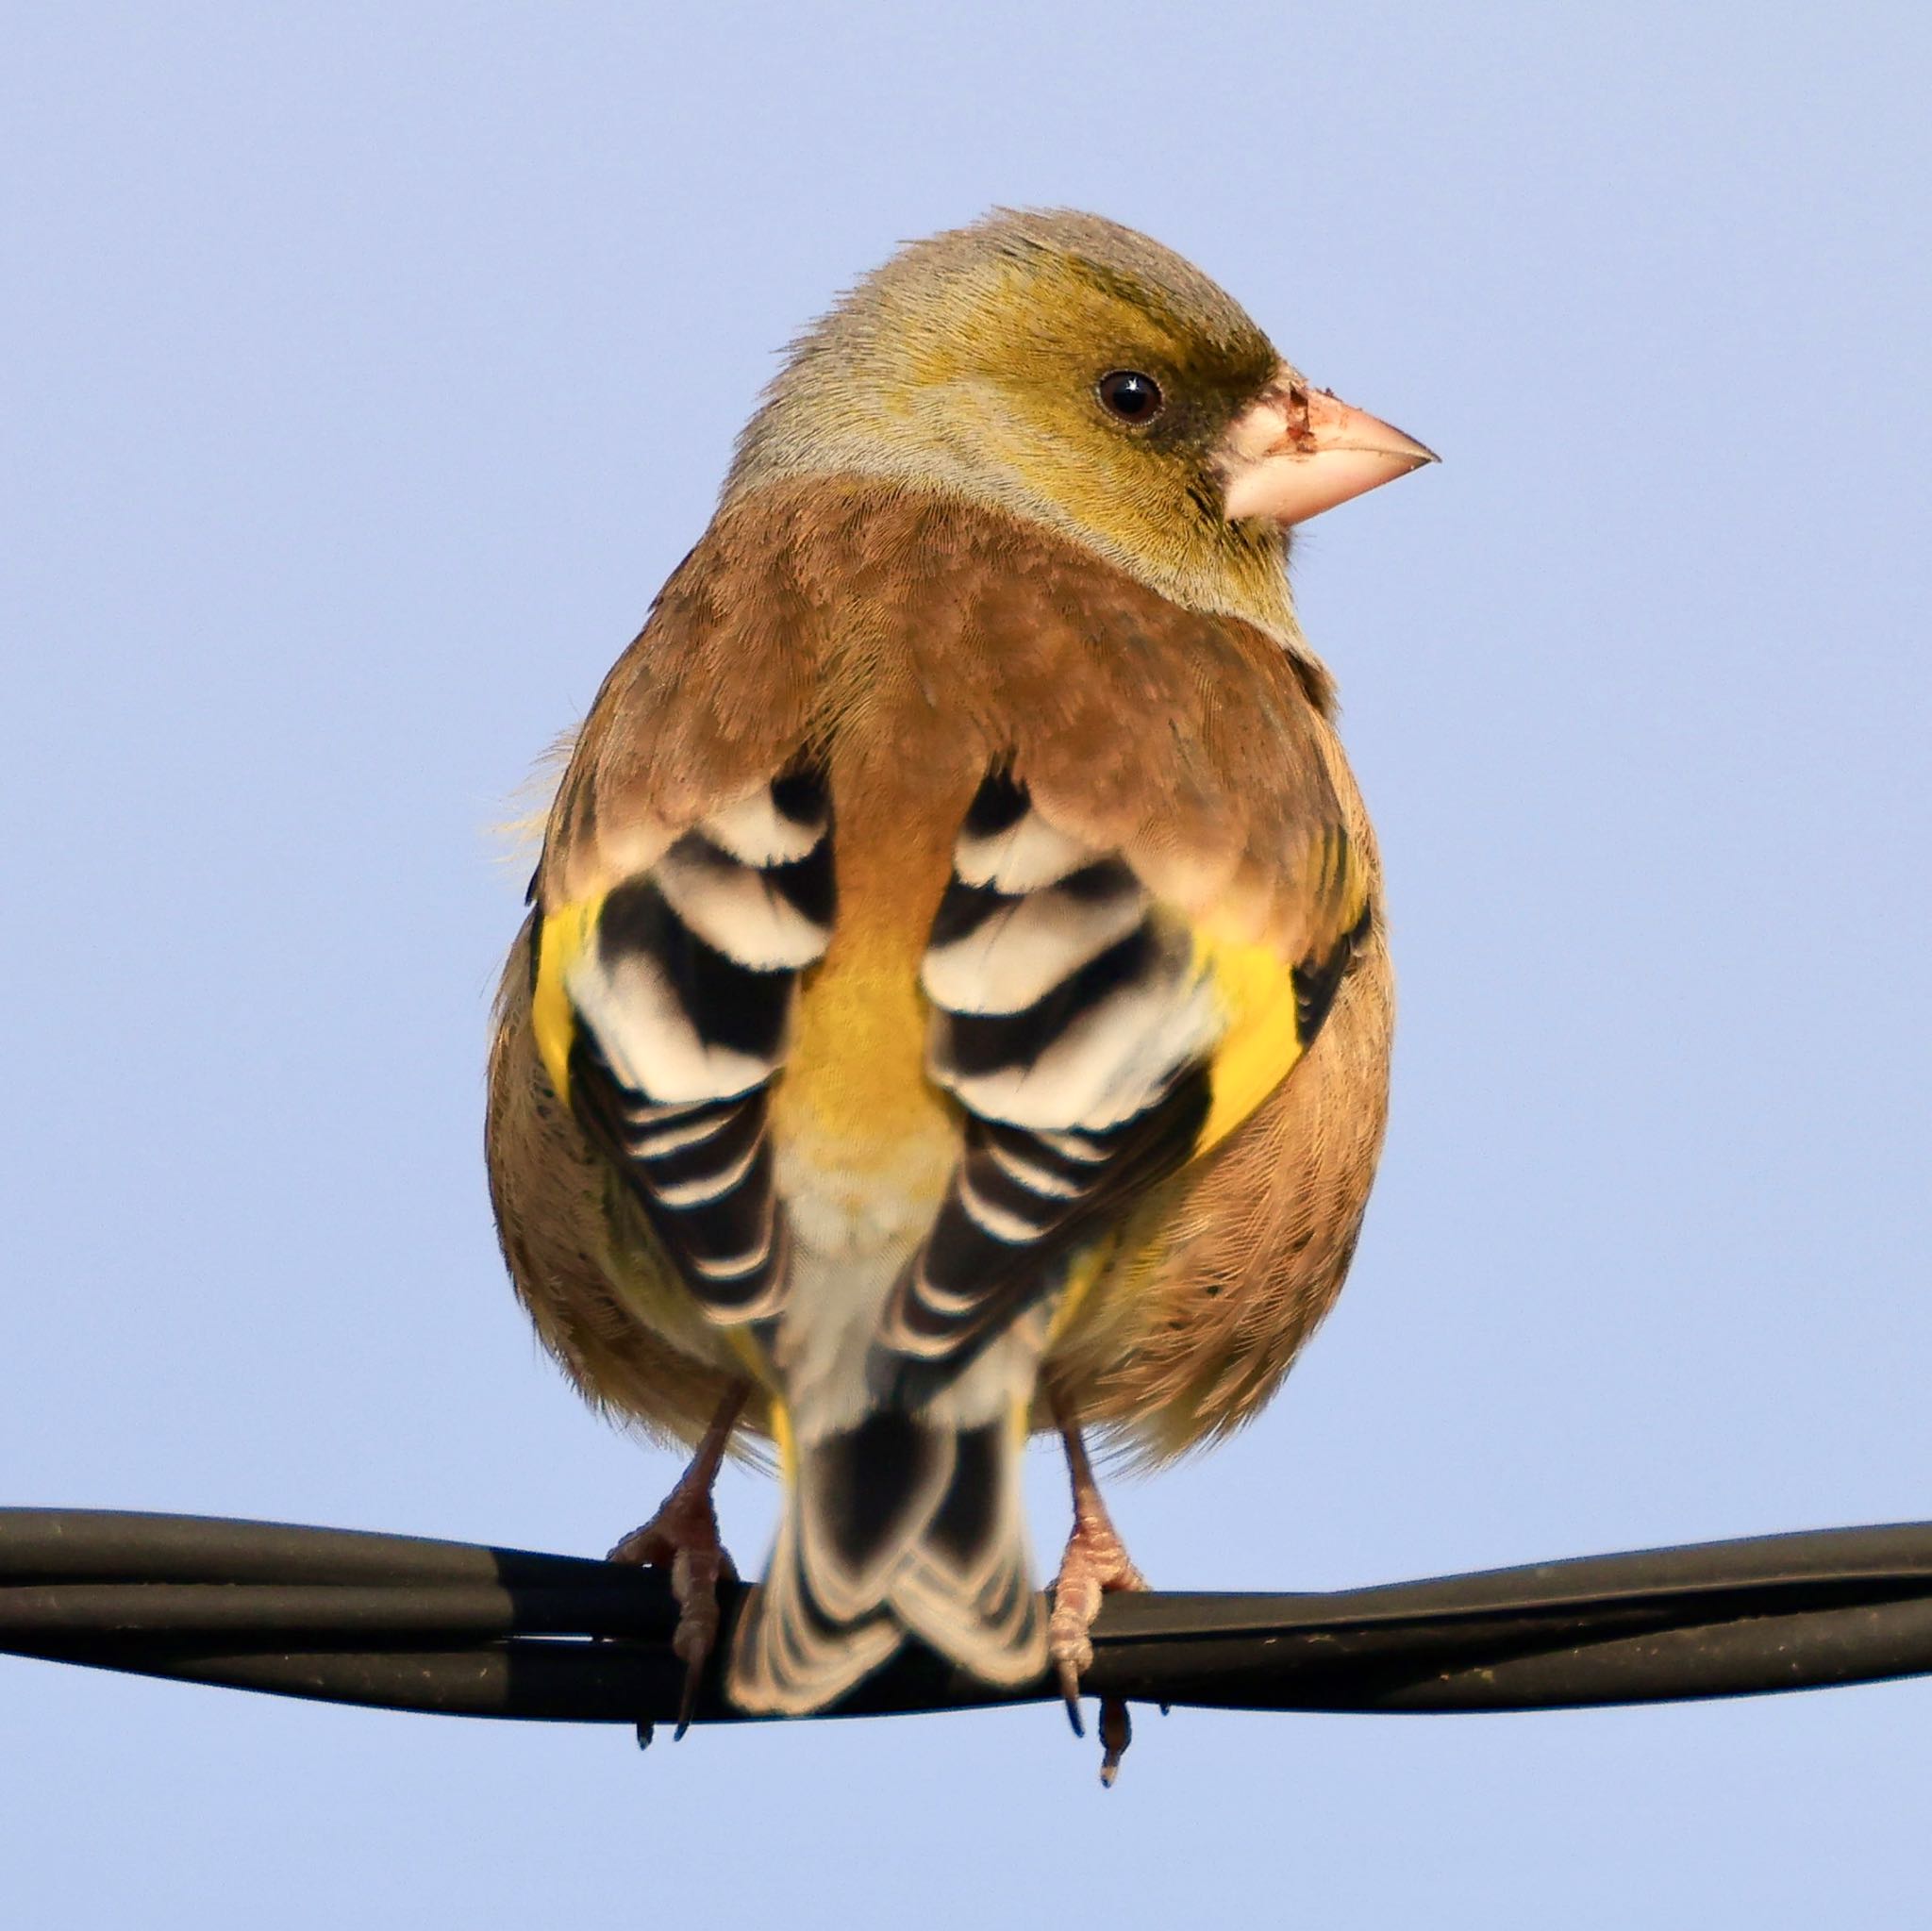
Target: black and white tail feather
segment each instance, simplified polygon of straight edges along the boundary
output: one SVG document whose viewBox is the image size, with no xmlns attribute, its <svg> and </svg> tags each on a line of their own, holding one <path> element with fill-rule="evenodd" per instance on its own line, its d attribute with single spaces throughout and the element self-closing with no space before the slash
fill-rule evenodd
<svg viewBox="0 0 1932 1931">
<path fill-rule="evenodd" d="M 729 1687 L 733 1701 L 748 1710 L 798 1714 L 820 1709 L 842 1697 L 913 1638 L 988 1685 L 1014 1688 L 1035 1679 L 1045 1663 L 1043 1607 L 1032 1577 L 1019 1483 L 1021 1434 L 1009 1422 L 994 1420 L 968 1427 L 883 1406 L 859 1423 L 799 1448 L 775 1547 L 763 1580 L 747 1602 L 734 1643 Z"/>
</svg>

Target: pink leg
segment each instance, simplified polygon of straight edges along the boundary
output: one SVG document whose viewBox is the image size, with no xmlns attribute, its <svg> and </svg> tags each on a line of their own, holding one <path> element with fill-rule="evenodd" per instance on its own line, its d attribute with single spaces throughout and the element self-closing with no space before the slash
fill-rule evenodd
<svg viewBox="0 0 1932 1931">
<path fill-rule="evenodd" d="M 722 1579 L 737 1579 L 736 1568 L 721 1541 L 712 1492 L 728 1443 L 750 1392 L 749 1384 L 739 1383 L 724 1398 L 686 1470 L 651 1519 L 624 1538 L 609 1553 L 610 1561 L 668 1569 L 680 1617 L 671 1645 L 687 1669 L 675 1737 L 682 1738 L 691 1723 L 705 1667 L 718 1638 L 720 1620 L 717 1588 Z M 641 1726 L 640 1741 L 648 1741 L 647 1726 Z"/>
<path fill-rule="evenodd" d="M 1090 1631 L 1107 1593 L 1145 1590 L 1149 1585 L 1129 1557 L 1102 1500 L 1079 1429 L 1061 1423 L 1072 1485 L 1074 1522 L 1056 1583 L 1049 1629 L 1049 1656 L 1056 1669 L 1074 1732 L 1084 1734 L 1079 1709 L 1079 1678 L 1094 1658 Z M 1100 1707 L 1099 1731 L 1103 1748 L 1102 1782 L 1111 1786 L 1132 1734 L 1125 1704 L 1118 1698 L 1104 1698 Z"/>
</svg>

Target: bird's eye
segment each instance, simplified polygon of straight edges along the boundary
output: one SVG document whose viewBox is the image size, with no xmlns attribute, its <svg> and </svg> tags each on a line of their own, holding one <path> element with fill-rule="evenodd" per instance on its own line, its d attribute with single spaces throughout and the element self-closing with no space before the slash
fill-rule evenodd
<svg viewBox="0 0 1932 1931">
<path fill-rule="evenodd" d="M 1143 373 L 1126 370 L 1116 370 L 1104 375 L 1097 386 L 1098 399 L 1109 412 L 1124 422 L 1138 425 L 1150 422 L 1161 412 L 1164 401 L 1160 387 L 1153 377 Z"/>
</svg>

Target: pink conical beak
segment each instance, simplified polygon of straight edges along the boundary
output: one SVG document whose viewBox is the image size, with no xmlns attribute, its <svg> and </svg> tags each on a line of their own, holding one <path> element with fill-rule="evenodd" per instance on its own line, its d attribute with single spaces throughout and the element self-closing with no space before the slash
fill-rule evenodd
<svg viewBox="0 0 1932 1931">
<path fill-rule="evenodd" d="M 1224 483 L 1224 510 L 1229 520 L 1268 519 L 1287 528 L 1438 459 L 1432 451 L 1387 424 L 1314 388 L 1285 365 L 1275 382 L 1231 424 L 1216 459 Z"/>
</svg>

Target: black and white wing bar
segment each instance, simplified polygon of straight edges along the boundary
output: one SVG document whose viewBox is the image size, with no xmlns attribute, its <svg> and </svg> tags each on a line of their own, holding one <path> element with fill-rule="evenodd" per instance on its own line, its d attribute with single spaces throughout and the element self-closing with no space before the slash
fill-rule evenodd
<svg viewBox="0 0 1932 1931">
<path fill-rule="evenodd" d="M 567 978 L 575 1026 L 569 1069 L 577 1116 L 624 1175 L 704 1309 L 720 1323 L 740 1324 L 775 1316 L 784 1291 L 785 1232 L 767 1126 L 769 1090 L 789 1049 L 800 974 L 824 954 L 836 907 L 830 803 L 822 774 L 804 765 L 689 830 L 645 873 L 610 891 L 599 913 L 594 944 Z"/>
<path fill-rule="evenodd" d="M 1206 1064 L 1220 1029 L 1219 1015 L 1186 933 L 1162 922 L 1150 893 L 1120 857 L 1093 849 L 1049 824 L 1013 777 L 996 768 L 981 782 L 956 841 L 953 870 L 932 924 L 920 979 L 933 1012 L 926 1070 L 960 1104 L 968 1120 L 960 1163 L 930 1232 L 893 1292 L 881 1336 L 885 1359 L 956 1373 L 997 1329 L 1059 1277 L 1074 1240 L 1124 1194 L 1186 1158 L 1208 1108 Z"/>
<path fill-rule="evenodd" d="M 1932 1523 L 1802 1533 L 1602 1556 L 1332 1593 L 1269 1595 L 1157 1593 L 1108 1597 L 1096 1626 L 1087 1692 L 1172 1705 L 1273 1710 L 1445 1712 L 1634 1704 L 1806 1689 L 1932 1673 Z M 44 1509 L 0 1510 L 0 1652 L 332 1702 L 468 1716 L 636 1723 L 676 1720 L 684 1669 L 669 1649 L 676 1610 L 663 1576 L 597 1561 L 458 1543 L 207 1518 Z M 1052 1681 L 992 1693 L 929 1659 L 907 1656 L 863 1686 L 836 1713 L 879 1714 L 1058 1698 Z M 712 1686 L 697 1720 L 736 1719 Z"/>
</svg>

